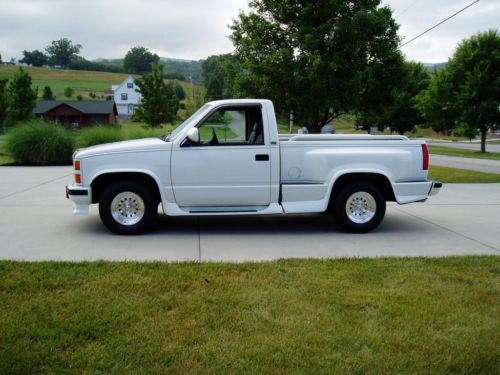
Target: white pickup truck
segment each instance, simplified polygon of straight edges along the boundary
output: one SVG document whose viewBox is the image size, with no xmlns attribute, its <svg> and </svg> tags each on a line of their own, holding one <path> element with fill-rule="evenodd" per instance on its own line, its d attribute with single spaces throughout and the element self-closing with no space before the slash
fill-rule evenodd
<svg viewBox="0 0 500 375">
<path fill-rule="evenodd" d="M 100 216 L 104 224 L 112 231 L 119 234 L 137 234 L 148 228 L 157 215 L 160 202 L 166 215 L 175 216 L 214 215 L 251 215 L 329 212 L 343 229 L 353 232 L 367 232 L 378 226 L 384 217 L 387 201 L 395 201 L 400 204 L 423 201 L 440 190 L 441 183 L 427 180 L 429 159 L 426 143 L 401 136 L 345 135 L 279 135 L 273 105 L 270 100 L 240 99 L 208 102 L 174 130 L 162 138 L 143 139 L 99 145 L 75 151 L 74 157 L 74 180 L 66 189 L 66 194 L 75 204 L 74 214 L 87 214 L 91 203 L 98 203 Z"/>
</svg>

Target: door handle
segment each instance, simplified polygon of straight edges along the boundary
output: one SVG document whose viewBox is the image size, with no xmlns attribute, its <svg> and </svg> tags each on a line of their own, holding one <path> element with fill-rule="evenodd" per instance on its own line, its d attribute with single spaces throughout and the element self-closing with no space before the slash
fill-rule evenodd
<svg viewBox="0 0 500 375">
<path fill-rule="evenodd" d="M 269 155 L 267 154 L 256 154 L 255 156 L 255 160 L 258 161 L 269 161 Z"/>
</svg>

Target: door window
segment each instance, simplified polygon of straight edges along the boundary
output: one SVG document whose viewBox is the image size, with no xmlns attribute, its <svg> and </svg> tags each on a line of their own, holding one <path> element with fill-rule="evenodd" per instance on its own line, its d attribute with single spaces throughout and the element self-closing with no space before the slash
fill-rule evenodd
<svg viewBox="0 0 500 375">
<path fill-rule="evenodd" d="M 254 107 L 227 107 L 221 108 L 212 113 L 199 127 L 200 141 L 200 145 L 264 145 L 264 139 L 261 108 L 256 106 Z"/>
</svg>

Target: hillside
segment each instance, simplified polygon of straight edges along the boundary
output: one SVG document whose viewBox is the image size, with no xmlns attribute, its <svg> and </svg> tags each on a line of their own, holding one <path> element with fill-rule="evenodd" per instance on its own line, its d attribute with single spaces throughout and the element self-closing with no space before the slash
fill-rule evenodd
<svg viewBox="0 0 500 375">
<path fill-rule="evenodd" d="M 177 59 L 165 57 L 160 57 L 160 61 L 165 65 L 165 73 L 177 73 L 182 74 L 188 81 L 191 76 L 193 84 L 201 84 L 201 73 L 203 60 L 189 60 Z M 107 65 L 119 68 L 123 68 L 123 59 L 113 59 L 99 58 L 92 61 L 105 65 Z"/>
<path fill-rule="evenodd" d="M 22 67 L 31 75 L 34 87 L 38 87 L 38 96 L 42 95 L 44 86 L 50 86 L 55 96 L 59 99 L 64 99 L 64 92 L 65 88 L 70 87 L 75 90 L 74 98 L 79 94 L 85 98 L 89 98 L 89 93 L 94 92 L 100 99 L 104 97 L 104 91 L 111 89 L 111 85 L 121 83 L 127 76 L 127 74 L 117 73 L 99 72 L 75 70 L 45 68 L 29 67 Z M 11 79 L 19 68 L 18 66 L 6 65 L 0 65 L 0 79 Z M 187 92 L 190 91 L 190 84 L 185 82 L 179 82 Z"/>
</svg>

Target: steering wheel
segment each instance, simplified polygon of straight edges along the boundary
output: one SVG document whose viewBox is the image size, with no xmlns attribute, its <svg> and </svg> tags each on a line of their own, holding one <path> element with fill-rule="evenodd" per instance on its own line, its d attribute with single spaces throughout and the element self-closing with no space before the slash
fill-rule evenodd
<svg viewBox="0 0 500 375">
<path fill-rule="evenodd" d="M 219 143 L 216 133 L 215 129 L 213 127 L 211 128 L 212 132 L 212 137 L 210 141 L 209 142 L 210 145 L 215 145 L 219 144 Z"/>
</svg>

